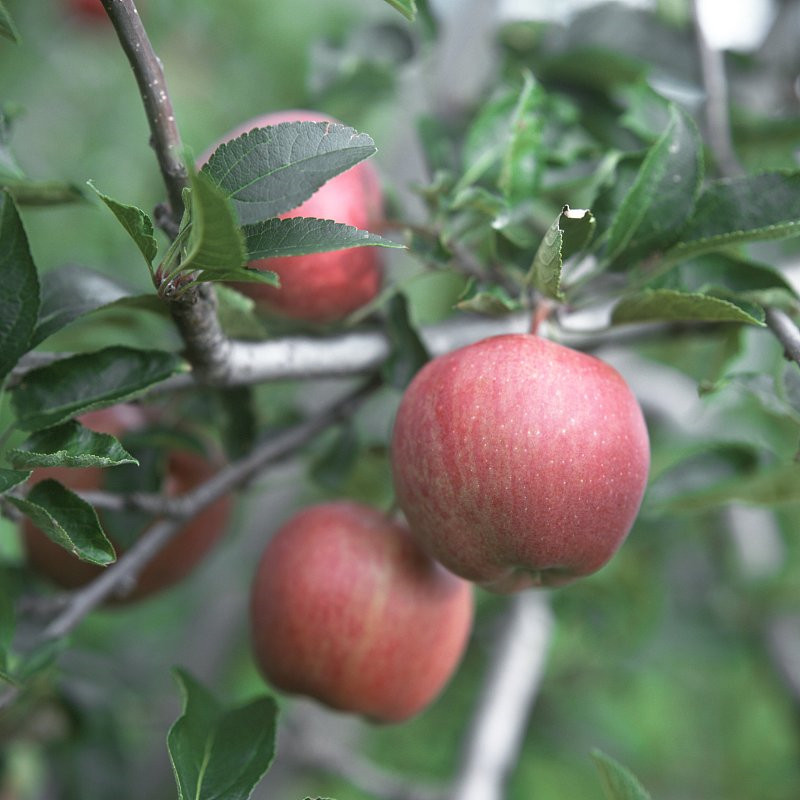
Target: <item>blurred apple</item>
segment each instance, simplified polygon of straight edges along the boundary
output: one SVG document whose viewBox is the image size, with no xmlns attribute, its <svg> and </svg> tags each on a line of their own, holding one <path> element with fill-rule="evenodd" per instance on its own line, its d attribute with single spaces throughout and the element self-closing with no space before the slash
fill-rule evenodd
<svg viewBox="0 0 800 800">
<path fill-rule="evenodd" d="M 252 633 L 256 659 L 266 679 L 283 691 L 310 696 L 335 709 L 358 713 L 375 720 L 395 722 L 414 716 L 434 700 L 454 672 L 468 640 L 472 617 L 472 586 L 454 576 L 424 554 L 405 529 L 372 508 L 343 500 L 304 508 L 279 529 L 267 545 L 255 575 L 251 605 Z"/>
<path fill-rule="evenodd" d="M 185 524 L 178 534 L 152 559 L 141 573 L 133 590 L 121 599 L 125 602 L 139 600 L 177 583 L 198 565 L 226 530 L 231 506 L 231 497 L 223 497 Z M 38 572 L 64 588 L 74 588 L 84 585 L 100 574 L 102 568 L 80 560 L 55 543 L 26 519 L 23 523 L 23 537 L 29 563 Z M 220 468 L 219 460 L 188 449 L 177 449 L 161 454 L 164 460 L 164 471 L 161 489 L 167 496 L 177 496 L 192 489 L 212 476 Z M 123 438 L 126 433 L 144 431 L 153 421 L 152 415 L 140 406 L 129 404 L 119 404 L 108 408 L 83 414 L 79 419 L 82 424 L 95 431 Z M 105 488 L 113 470 L 124 470 L 128 467 L 96 468 L 51 467 L 35 469 L 30 484 L 49 478 L 57 480 L 74 491 L 91 491 Z M 111 528 L 106 524 L 112 515 L 108 512 L 98 511 L 99 516 L 118 554 L 151 524 L 133 512 L 114 512 L 115 523 Z M 124 543 L 114 531 L 126 528 Z"/>
</svg>

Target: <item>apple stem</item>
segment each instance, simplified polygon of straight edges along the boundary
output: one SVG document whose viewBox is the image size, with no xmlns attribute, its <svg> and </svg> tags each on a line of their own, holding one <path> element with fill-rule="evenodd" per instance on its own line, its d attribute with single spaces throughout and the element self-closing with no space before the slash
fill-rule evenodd
<svg viewBox="0 0 800 800">
<path fill-rule="evenodd" d="M 549 318 L 553 311 L 553 305 L 547 300 L 541 297 L 536 303 L 531 319 L 529 331 L 530 335 L 537 335 L 541 324 Z"/>
</svg>

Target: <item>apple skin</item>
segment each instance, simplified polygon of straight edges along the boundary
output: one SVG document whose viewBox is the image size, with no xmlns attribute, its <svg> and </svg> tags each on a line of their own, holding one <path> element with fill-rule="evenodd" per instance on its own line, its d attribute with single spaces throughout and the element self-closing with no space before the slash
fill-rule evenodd
<svg viewBox="0 0 800 800">
<path fill-rule="evenodd" d="M 620 374 L 601 360 L 534 335 L 510 334 L 488 338 L 433 359 L 412 380 L 400 403 L 393 430 L 391 460 L 397 499 L 412 531 L 425 549 L 452 572 L 495 592 L 508 593 L 534 586 L 559 586 L 596 571 L 608 561 L 626 537 L 639 510 L 649 471 L 649 441 L 643 415 L 636 399 Z"/>
<path fill-rule="evenodd" d="M 286 692 L 309 696 L 337 710 L 358 713 L 375 721 L 398 722 L 415 715 L 435 699 L 455 670 L 469 638 L 473 609 L 472 587 L 444 569 L 421 550 L 405 528 L 373 509 L 347 500 L 309 506 L 288 520 L 269 541 L 258 566 L 251 596 L 252 637 L 256 660 L 269 683 Z"/>
<path fill-rule="evenodd" d="M 372 300 L 380 290 L 382 282 L 382 264 L 380 248 L 370 246 L 306 255 L 254 260 L 248 266 L 276 272 L 281 279 L 280 289 L 259 283 L 232 283 L 236 289 L 250 297 L 264 310 L 294 320 L 323 324 L 339 321 Z M 361 162 L 322 185 L 312 196 L 298 207 L 282 215 L 282 219 L 304 216 L 332 220 L 365 230 L 375 230 L 382 226 L 383 216 L 382 196 L 377 172 L 370 162 Z M 203 165 L 217 146 L 255 128 L 300 121 L 338 123 L 333 118 L 308 110 L 289 110 L 260 116 L 236 128 L 200 157 L 198 164 Z"/>
<path fill-rule="evenodd" d="M 141 600 L 179 582 L 197 566 L 226 531 L 232 504 L 231 498 L 225 495 L 187 523 L 181 530 L 145 567 L 132 591 L 122 597 L 113 599 L 113 603 L 127 603 Z M 63 588 L 72 589 L 85 585 L 100 574 L 104 568 L 80 560 L 52 541 L 26 518 L 22 525 L 23 539 L 28 562 L 36 571 Z M 169 453 L 164 490 L 170 496 L 182 494 L 211 477 L 219 468 L 219 463 L 193 451 L 177 450 Z M 93 430 L 119 437 L 125 433 L 146 427 L 152 421 L 150 413 L 137 405 L 119 404 L 114 406 L 82 415 L 78 421 Z M 35 469 L 30 480 L 31 485 L 47 478 L 55 479 L 74 491 L 90 491 L 102 489 L 106 470 L 95 467 L 83 468 L 49 467 Z M 118 557 L 121 549 L 114 542 Z M 99 514 L 102 523 L 102 510 Z"/>
<path fill-rule="evenodd" d="M 71 13 L 90 22 L 108 21 L 108 17 L 104 8 L 100 0 L 68 0 L 67 5 Z"/>
</svg>

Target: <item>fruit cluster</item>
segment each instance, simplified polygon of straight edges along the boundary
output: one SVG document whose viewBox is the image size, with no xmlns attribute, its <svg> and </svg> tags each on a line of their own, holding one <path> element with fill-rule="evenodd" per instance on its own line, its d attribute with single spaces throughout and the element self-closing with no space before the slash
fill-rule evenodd
<svg viewBox="0 0 800 800">
<path fill-rule="evenodd" d="M 406 523 L 370 508 L 345 500 L 302 509 L 271 536 L 255 574 L 251 598 L 251 623 L 255 657 L 265 677 L 280 690 L 312 696 L 332 707 L 384 721 L 401 721 L 420 711 L 435 698 L 455 670 L 469 638 L 473 607 L 472 582 L 503 594 L 535 586 L 558 586 L 598 570 L 609 560 L 629 532 L 641 502 L 649 467 L 649 443 L 643 416 L 636 399 L 619 373 L 602 361 L 531 334 L 494 336 L 433 359 L 416 376 L 402 397 L 393 430 L 391 458 L 397 501 Z M 266 311 L 317 324 L 339 320 L 376 297 L 382 279 L 377 247 L 254 262 L 252 266 L 277 272 L 281 289 L 246 283 L 240 286 Z M 291 214 L 327 218 L 366 229 L 380 223 L 381 201 L 375 170 L 363 162 L 329 182 Z M 146 569 L 133 596 L 138 598 L 174 583 L 194 566 L 220 536 L 227 522 L 229 501 L 225 498 L 188 525 Z M 63 584 L 73 586 L 92 578 L 97 569 L 78 563 L 26 522 L 25 537 L 33 565 Z M 188 452 L 170 452 L 163 468 L 169 491 L 184 491 L 206 478 L 215 467 L 214 458 Z M 144 428 L 148 422 L 139 407 L 123 405 L 85 415 L 82 421 L 93 429 L 118 435 Z M 54 477 L 79 490 L 100 486 L 102 470 L 40 470 L 35 478 Z M 255 127 L 289 121 L 325 121 L 329 118 L 298 110 L 261 117 L 231 132 L 223 142 Z"/>
</svg>

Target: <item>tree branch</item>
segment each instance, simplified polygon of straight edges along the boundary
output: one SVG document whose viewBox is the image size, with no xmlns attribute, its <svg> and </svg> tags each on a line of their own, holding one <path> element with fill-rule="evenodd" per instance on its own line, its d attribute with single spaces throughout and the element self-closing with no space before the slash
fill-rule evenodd
<svg viewBox="0 0 800 800">
<path fill-rule="evenodd" d="M 800 365 L 800 330 L 786 313 L 778 309 L 772 308 L 765 308 L 765 321 L 770 329 L 782 345 L 786 358 L 794 361 Z"/>
<path fill-rule="evenodd" d="M 182 190 L 187 184 L 187 173 L 182 161 L 182 146 L 160 59 L 156 55 L 141 21 L 138 10 L 133 0 L 101 0 L 132 68 L 143 102 L 151 133 L 151 144 L 155 151 L 169 200 L 171 223 L 177 226 L 183 214 Z"/>
<path fill-rule="evenodd" d="M 68 599 L 56 616 L 26 647 L 30 648 L 46 641 L 62 637 L 70 632 L 93 610 L 115 592 L 127 586 L 132 588 L 138 575 L 146 565 L 179 531 L 187 519 L 199 513 L 222 496 L 243 485 L 268 465 L 291 454 L 337 420 L 350 414 L 377 387 L 377 382 L 370 382 L 314 417 L 262 443 L 242 459 L 222 469 L 209 479 L 192 490 L 172 499 L 174 516 L 156 523 L 114 564 L 88 585 L 67 595 Z"/>
<path fill-rule="evenodd" d="M 505 785 L 518 756 L 525 734 L 526 723 L 544 674 L 546 661 L 553 632 L 554 622 L 548 595 L 540 590 L 530 590 L 514 596 L 490 667 L 462 754 L 462 764 L 449 797 L 453 800 L 502 800 L 506 796 Z"/>
<path fill-rule="evenodd" d="M 699 5 L 702 0 L 692 0 L 692 8 L 696 40 L 701 66 L 702 78 L 706 93 L 705 111 L 707 132 L 712 152 L 722 175 L 729 177 L 740 175 L 743 171 L 734 150 L 730 126 L 728 94 L 724 58 L 724 53 L 710 45 L 703 29 Z"/>
</svg>

